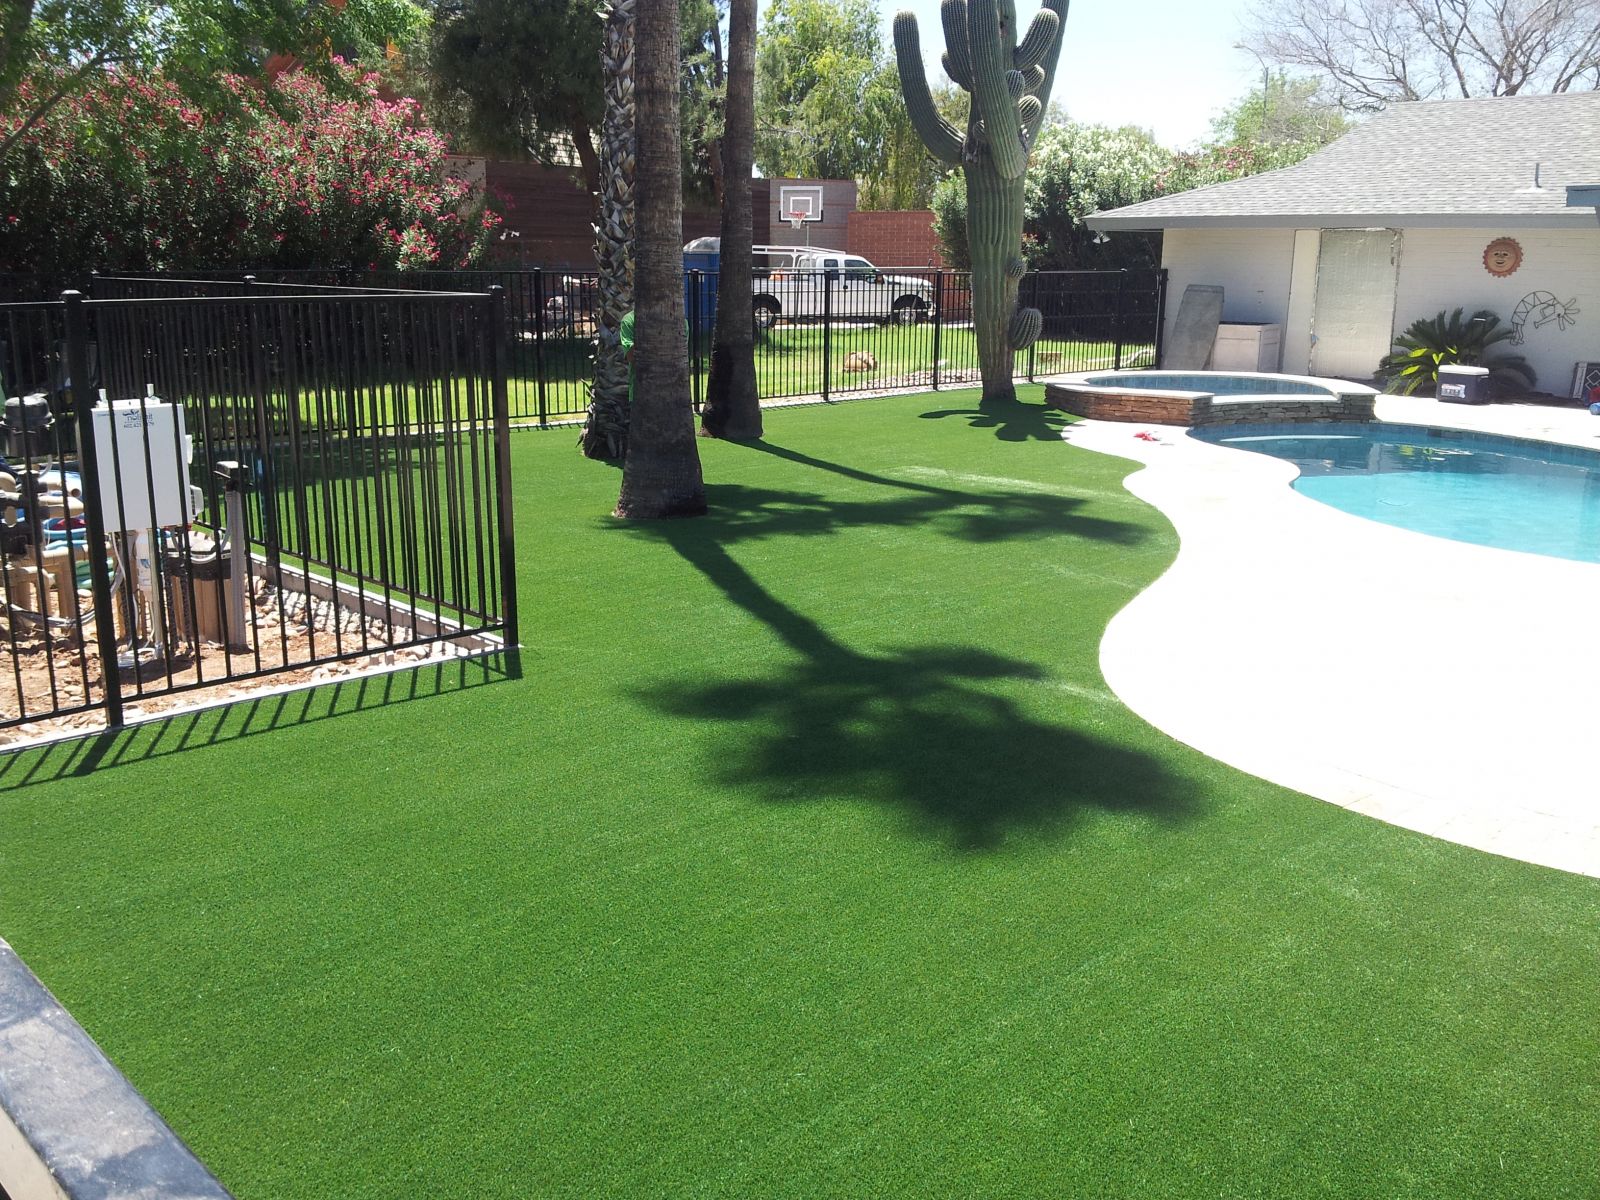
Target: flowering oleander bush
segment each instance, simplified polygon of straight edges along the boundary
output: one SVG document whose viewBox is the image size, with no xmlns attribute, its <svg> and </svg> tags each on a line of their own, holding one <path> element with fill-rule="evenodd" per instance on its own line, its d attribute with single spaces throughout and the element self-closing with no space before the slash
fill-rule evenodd
<svg viewBox="0 0 1600 1200">
<path fill-rule="evenodd" d="M 376 77 L 345 67 L 354 88 L 336 95 L 313 76 L 293 71 L 267 83 L 230 76 L 223 81 L 229 103 L 214 112 L 200 110 L 167 81 L 108 74 L 96 88 L 64 100 L 0 164 L 0 270 L 47 273 L 98 270 L 178 271 L 187 268 L 352 266 L 386 268 L 467 266 L 478 261 L 500 221 L 468 184 L 446 173 L 444 140 L 425 125 L 416 101 L 382 97 Z M 43 78 L 26 85 L 16 110 L 31 110 L 31 89 L 50 87 Z M 14 129 L 20 117 L 4 115 L 0 130 Z"/>
<path fill-rule="evenodd" d="M 1154 195 L 1171 194 L 1293 165 L 1320 149 L 1326 143 L 1312 139 L 1261 144 L 1220 143 L 1207 146 L 1198 151 L 1174 154 L 1166 170 L 1155 176 L 1152 186 Z"/>
</svg>

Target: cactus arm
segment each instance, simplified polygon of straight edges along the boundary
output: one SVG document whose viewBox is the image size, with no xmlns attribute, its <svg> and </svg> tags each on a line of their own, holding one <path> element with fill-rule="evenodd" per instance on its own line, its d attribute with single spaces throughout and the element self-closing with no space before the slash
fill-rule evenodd
<svg viewBox="0 0 1600 1200">
<path fill-rule="evenodd" d="M 1025 120 L 1022 136 L 1024 144 L 1031 149 L 1038 135 L 1049 100 L 1063 38 L 1068 0 L 1043 0 L 1040 16 L 1046 11 L 1052 11 L 1057 17 L 1056 28 L 1050 44 L 1036 68 L 1044 72 L 1038 86 L 1029 89 L 1030 94 L 1037 97 L 1040 105 L 1039 111 Z"/>
<path fill-rule="evenodd" d="M 969 52 L 967 0 L 943 0 L 941 7 L 941 19 L 947 49 L 942 61 L 946 72 L 955 84 L 970 91 L 972 80 Z"/>
<path fill-rule="evenodd" d="M 933 157 L 948 163 L 962 163 L 962 137 L 939 113 L 938 107 L 934 107 L 933 94 L 928 89 L 928 75 L 922 65 L 922 41 L 917 36 L 917 18 L 911 13 L 898 13 L 894 18 L 894 55 L 901 79 L 901 92 L 906 98 L 906 111 L 914 128 Z"/>
<path fill-rule="evenodd" d="M 908 114 L 914 127 L 929 151 L 937 158 L 947 163 L 958 164 L 962 161 L 962 138 L 953 127 L 939 116 L 927 83 L 921 52 L 917 22 L 914 14 L 902 11 L 893 20 L 893 34 L 899 75 Z"/>
<path fill-rule="evenodd" d="M 988 152 L 1001 179 L 1011 180 L 1020 178 L 1026 169 L 1027 155 L 1020 134 L 1020 120 L 1006 81 L 1006 73 L 1012 69 L 1015 41 L 1015 8 L 1013 0 L 968 0 L 969 48 L 973 75 L 972 92 L 975 112 L 980 114 L 988 133 Z"/>
<path fill-rule="evenodd" d="M 1024 70 L 1040 64 L 1056 40 L 1061 22 L 1060 15 L 1045 5 L 1035 16 L 1026 35 L 1014 54 L 1014 64 L 1017 69 Z"/>
<path fill-rule="evenodd" d="M 1021 351 L 1026 349 L 1036 341 L 1042 331 L 1042 314 L 1037 308 L 1019 308 L 1008 324 L 1007 334 L 1009 342 L 1013 350 Z"/>
</svg>

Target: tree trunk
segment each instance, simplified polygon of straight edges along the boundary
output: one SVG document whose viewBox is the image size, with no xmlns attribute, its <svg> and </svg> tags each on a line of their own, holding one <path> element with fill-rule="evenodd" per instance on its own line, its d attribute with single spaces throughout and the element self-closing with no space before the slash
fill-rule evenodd
<svg viewBox="0 0 1600 1200">
<path fill-rule="evenodd" d="M 722 153 L 726 184 L 722 206 L 717 314 L 711 367 L 701 425 L 702 435 L 737 440 L 757 440 L 763 433 L 754 359 L 752 215 L 751 187 L 754 129 L 753 93 L 756 0 L 732 0 L 730 8 L 728 78 Z"/>
<path fill-rule="evenodd" d="M 646 0 L 638 12 L 635 72 L 638 129 L 650 131 L 638 141 L 635 343 L 635 387 L 620 497 L 615 512 L 618 517 L 641 519 L 704 514 L 706 503 L 693 422 L 686 332 L 682 251 L 682 183 L 679 114 L 679 0 Z"/>
<path fill-rule="evenodd" d="M 635 169 L 635 99 L 634 84 L 635 0 L 612 0 L 606 19 L 601 56 L 606 105 L 601 134 L 602 167 L 595 251 L 598 271 L 598 300 L 595 375 L 580 447 L 587 458 L 618 459 L 625 453 L 629 419 L 630 368 L 619 342 L 621 319 L 634 308 Z"/>
</svg>

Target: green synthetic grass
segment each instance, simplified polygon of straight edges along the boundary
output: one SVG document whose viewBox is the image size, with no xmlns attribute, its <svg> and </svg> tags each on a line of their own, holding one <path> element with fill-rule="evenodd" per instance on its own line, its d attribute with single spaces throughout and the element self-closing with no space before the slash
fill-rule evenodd
<svg viewBox="0 0 1600 1200">
<path fill-rule="evenodd" d="M 1257 781 L 1196 754 L 1143 725 L 1108 693 L 1095 664 L 1105 622 L 1173 558 L 1171 527 L 1120 487 L 1129 464 L 1063 445 L 1039 406 L 977 415 L 970 392 L 770 412 L 765 446 L 702 444 L 712 517 L 628 528 L 608 517 L 619 475 L 576 456 L 566 435 L 527 433 L 514 440 L 522 607 L 529 642 L 519 661 L 461 666 L 277 699 L 6 761 L 0 784 L 0 931 L 240 1198 L 645 1196 L 1592 1197 L 1599 1191 L 1600 884 L 1421 837 Z M 1335 669 L 1306 647 L 1306 686 Z"/>
</svg>

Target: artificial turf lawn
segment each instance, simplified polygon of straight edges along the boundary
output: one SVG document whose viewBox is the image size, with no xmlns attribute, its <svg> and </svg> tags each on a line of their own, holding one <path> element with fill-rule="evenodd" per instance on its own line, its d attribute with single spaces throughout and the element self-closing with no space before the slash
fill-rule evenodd
<svg viewBox="0 0 1600 1200">
<path fill-rule="evenodd" d="M 618 473 L 577 457 L 568 434 L 518 434 L 514 444 L 524 629 L 520 675 L 482 664 L 315 692 L 7 760 L 0 784 L 0 931 L 240 1198 L 387 1196 L 1595 1196 L 1600 1085 L 1600 884 L 1424 838 L 1260 782 L 1177 745 L 1139 722 L 1104 689 L 1096 650 L 1105 622 L 1175 554 L 1171 527 L 1119 486 L 1129 464 L 1065 446 L 1037 406 L 975 419 L 970 392 L 771 412 L 763 447 L 701 443 L 713 516 L 630 528 L 608 518 Z"/>
</svg>

